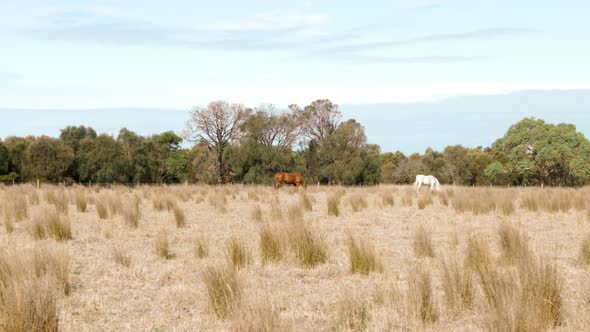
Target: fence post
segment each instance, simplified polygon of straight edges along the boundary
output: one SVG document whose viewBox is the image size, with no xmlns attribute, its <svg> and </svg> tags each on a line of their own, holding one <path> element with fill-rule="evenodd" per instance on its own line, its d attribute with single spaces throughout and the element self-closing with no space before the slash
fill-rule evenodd
<svg viewBox="0 0 590 332">
<path fill-rule="evenodd" d="M 37 185 L 37 189 L 41 188 L 40 187 L 40 182 L 38 178 L 36 181 Z"/>
<path fill-rule="evenodd" d="M 318 181 L 317 186 L 318 191 L 320 187 L 320 181 Z"/>
</svg>

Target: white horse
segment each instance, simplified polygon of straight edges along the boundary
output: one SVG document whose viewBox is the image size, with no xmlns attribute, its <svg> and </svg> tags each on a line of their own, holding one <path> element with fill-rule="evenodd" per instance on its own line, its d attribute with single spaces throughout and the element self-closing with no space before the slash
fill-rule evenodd
<svg viewBox="0 0 590 332">
<path fill-rule="evenodd" d="M 439 181 L 434 176 L 430 175 L 421 175 L 421 174 L 416 176 L 415 184 L 416 190 L 417 191 L 419 192 L 422 185 L 424 185 L 429 186 L 431 191 L 433 190 L 433 189 L 437 191 L 441 191 L 441 189 Z"/>
</svg>

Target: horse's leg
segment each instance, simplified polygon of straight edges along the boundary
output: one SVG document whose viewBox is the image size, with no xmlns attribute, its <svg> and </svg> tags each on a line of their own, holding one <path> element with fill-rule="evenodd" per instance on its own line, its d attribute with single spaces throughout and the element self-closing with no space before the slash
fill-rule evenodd
<svg viewBox="0 0 590 332">
<path fill-rule="evenodd" d="M 420 181 L 417 181 L 416 191 L 419 192 L 422 184 Z"/>
</svg>

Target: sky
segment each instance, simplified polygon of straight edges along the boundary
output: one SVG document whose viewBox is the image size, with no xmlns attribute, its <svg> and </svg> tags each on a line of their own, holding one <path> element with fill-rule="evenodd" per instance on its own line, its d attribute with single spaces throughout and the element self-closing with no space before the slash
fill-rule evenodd
<svg viewBox="0 0 590 332">
<path fill-rule="evenodd" d="M 273 103 L 280 109 L 294 103 L 304 105 L 318 98 L 327 98 L 340 105 L 345 116 L 355 116 L 366 127 L 369 141 L 380 144 L 384 150 L 423 151 L 426 147 L 453 144 L 480 145 L 505 132 L 509 125 L 523 116 L 543 117 L 550 121 L 575 123 L 582 132 L 589 136 L 590 54 L 590 2 L 585 0 L 543 1 L 442 0 L 368 1 L 299 1 L 267 0 L 233 1 L 129 0 L 121 1 L 51 0 L 0 1 L 0 137 L 16 134 L 58 134 L 58 128 L 71 124 L 83 124 L 103 128 L 109 133 L 125 125 L 145 134 L 171 129 L 181 131 L 191 108 L 221 99 L 254 107 L 263 103 Z M 474 130 L 475 123 L 490 131 Z M 428 130 L 410 131 L 417 126 Z"/>
</svg>

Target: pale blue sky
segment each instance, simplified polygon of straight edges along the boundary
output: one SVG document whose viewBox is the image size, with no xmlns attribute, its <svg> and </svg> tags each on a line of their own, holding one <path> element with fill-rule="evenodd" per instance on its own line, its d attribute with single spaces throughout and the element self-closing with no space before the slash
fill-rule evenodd
<svg viewBox="0 0 590 332">
<path fill-rule="evenodd" d="M 40 128 L 59 110 L 153 108 L 162 110 L 160 124 L 168 123 L 166 117 L 175 118 L 177 113 L 218 98 L 253 106 L 270 102 L 280 107 L 293 103 L 304 104 L 318 98 L 328 98 L 352 111 L 362 105 L 393 104 L 380 120 L 396 120 L 396 112 L 420 106 L 421 111 L 445 117 L 447 98 L 466 98 L 473 95 L 491 95 L 507 102 L 503 104 L 510 111 L 538 115 L 535 109 L 522 110 L 523 104 L 510 104 L 510 96 L 525 90 L 533 90 L 551 100 L 566 99 L 553 112 L 567 113 L 580 105 L 558 90 L 590 90 L 590 2 L 583 0 L 555 1 L 493 1 L 489 0 L 449 1 L 424 0 L 390 1 L 212 1 L 168 1 L 0 0 L 0 111 L 4 120 L 19 109 L 36 109 L 34 121 Z M 393 133 L 379 131 L 368 136 L 380 138 L 378 144 L 401 140 Z M 115 116 L 102 117 L 99 112 L 92 116 L 114 127 L 120 127 Z M 588 118 L 564 117 L 583 127 Z M 15 129 L 2 123 L 0 138 Z M 76 124 L 77 114 L 59 122 Z M 378 123 L 364 123 L 368 129 L 381 130 Z M 421 151 L 424 147 L 422 143 L 406 149 Z M 453 111 L 468 111 L 462 102 Z M 435 145 L 441 144 L 434 138 L 425 137 Z M 366 121 L 376 121 L 370 113 Z M 138 132 L 148 129 L 139 125 Z"/>
</svg>

